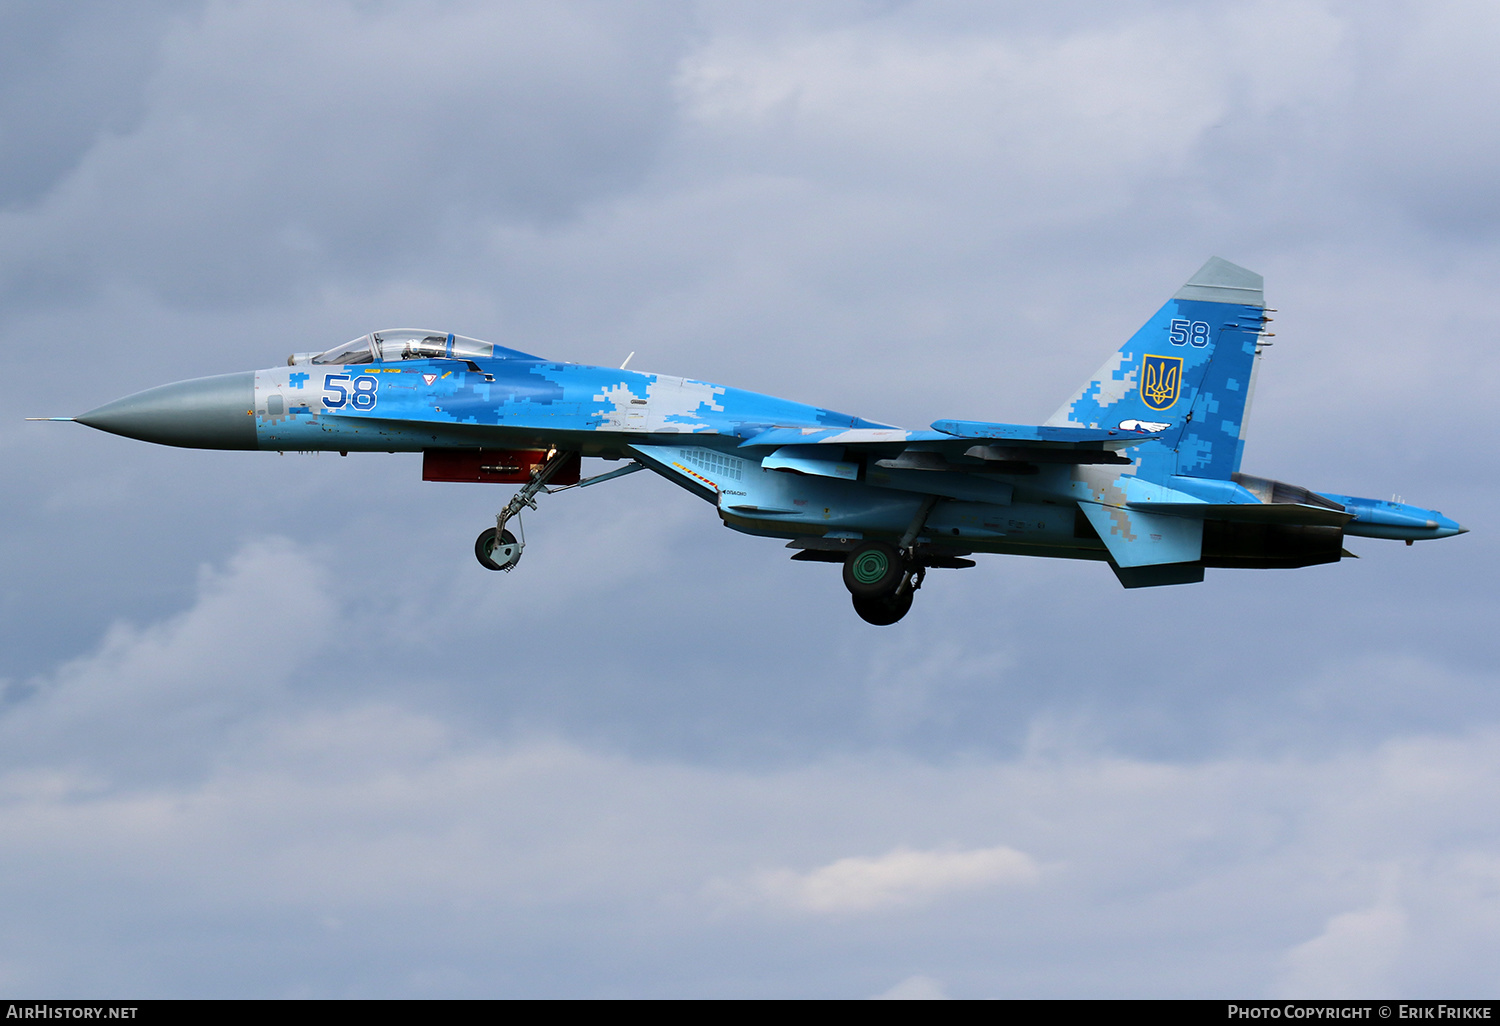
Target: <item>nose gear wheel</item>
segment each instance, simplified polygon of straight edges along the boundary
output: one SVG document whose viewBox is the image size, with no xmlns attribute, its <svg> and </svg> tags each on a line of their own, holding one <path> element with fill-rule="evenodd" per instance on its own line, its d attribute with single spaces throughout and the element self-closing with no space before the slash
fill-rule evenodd
<svg viewBox="0 0 1500 1026">
<path fill-rule="evenodd" d="M 488 570 L 508 572 L 513 569 L 520 557 L 522 547 L 510 531 L 504 530 L 497 535 L 496 529 L 492 527 L 482 532 L 475 541 L 475 554 L 478 562 Z"/>
</svg>

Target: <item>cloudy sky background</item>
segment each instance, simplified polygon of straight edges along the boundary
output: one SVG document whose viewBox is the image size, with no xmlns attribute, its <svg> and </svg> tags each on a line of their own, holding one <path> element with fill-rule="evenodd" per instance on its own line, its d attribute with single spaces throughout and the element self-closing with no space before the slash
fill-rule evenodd
<svg viewBox="0 0 1500 1026">
<path fill-rule="evenodd" d="M 1500 720 L 1494 432 L 1500 275 L 1500 9 L 1485 2 L 646 3 L 79 3 L 0 3 L 0 337 L 10 369 L 0 404 L 0 989 L 13 994 L 176 996 L 1492 996 L 1500 964 Z M 422 483 L 416 456 L 192 452 L 21 418 L 73 414 L 163 381 L 272 365 L 383 326 L 435 326 L 562 359 L 690 375 L 920 427 L 939 417 L 1039 421 L 1211 254 L 1263 272 L 1278 334 L 1262 370 L 1244 469 L 1329 491 L 1412 500 L 1456 516 L 1472 534 L 1416 547 L 1355 538 L 1358 561 L 1297 571 L 1212 571 L 1202 585 L 1125 593 L 1104 566 L 992 556 L 966 572 L 936 572 L 901 625 L 876 630 L 855 618 L 836 572 L 721 528 L 710 507 L 650 475 L 542 501 L 522 567 L 503 578 L 476 567 L 470 544 L 510 490 Z"/>
</svg>

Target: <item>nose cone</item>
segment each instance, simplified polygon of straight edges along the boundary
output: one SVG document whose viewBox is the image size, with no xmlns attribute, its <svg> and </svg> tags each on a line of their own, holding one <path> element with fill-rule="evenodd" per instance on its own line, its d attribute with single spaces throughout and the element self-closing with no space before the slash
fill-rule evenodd
<svg viewBox="0 0 1500 1026">
<path fill-rule="evenodd" d="M 1450 518 L 1435 513 L 1434 518 L 1437 528 L 1435 537 L 1449 537 L 1467 533 L 1469 529 Z"/>
<path fill-rule="evenodd" d="M 249 371 L 187 380 L 153 388 L 111 402 L 73 419 L 90 427 L 136 439 L 166 445 L 211 449 L 258 449 L 254 412 L 254 371 Z"/>
</svg>

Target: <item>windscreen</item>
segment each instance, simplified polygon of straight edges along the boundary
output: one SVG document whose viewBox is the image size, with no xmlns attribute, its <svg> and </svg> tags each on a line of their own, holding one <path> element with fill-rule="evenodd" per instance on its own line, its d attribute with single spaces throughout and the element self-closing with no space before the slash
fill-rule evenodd
<svg viewBox="0 0 1500 1026">
<path fill-rule="evenodd" d="M 368 335 L 358 338 L 313 357 L 312 362 L 316 364 L 356 364 L 373 362 L 374 358 L 372 350 L 372 336 Z"/>
</svg>

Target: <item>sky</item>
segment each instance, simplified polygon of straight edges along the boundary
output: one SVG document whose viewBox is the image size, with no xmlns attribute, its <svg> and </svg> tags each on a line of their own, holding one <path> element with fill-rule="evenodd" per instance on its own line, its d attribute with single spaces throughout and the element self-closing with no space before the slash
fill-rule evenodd
<svg viewBox="0 0 1500 1026">
<path fill-rule="evenodd" d="M 1500 11 L 1484 1 L 968 2 L 228 2 L 0 2 L 0 345 L 9 356 L 0 422 L 0 991 L 31 997 L 1493 997 L 1500 972 L 1500 654 L 1492 411 L 1500 384 L 1493 311 L 1500 296 Z M 483 572 L 471 544 L 511 490 L 422 482 L 415 455 L 181 451 L 25 417 L 72 415 L 161 382 L 275 365 L 385 326 L 435 327 L 568 361 L 687 375 L 918 428 L 940 418 L 1039 423 L 1212 255 L 1264 273 L 1277 336 L 1262 365 L 1243 469 L 1323 491 L 1413 501 L 1461 520 L 1471 534 L 1413 546 L 1351 538 L 1356 560 L 1293 571 L 1211 571 L 1202 585 L 1125 592 L 1102 564 L 991 555 L 966 571 L 935 571 L 901 624 L 875 629 L 854 616 L 835 566 L 791 562 L 779 543 L 724 530 L 710 506 L 650 474 L 542 499 L 514 574 Z"/>
</svg>

